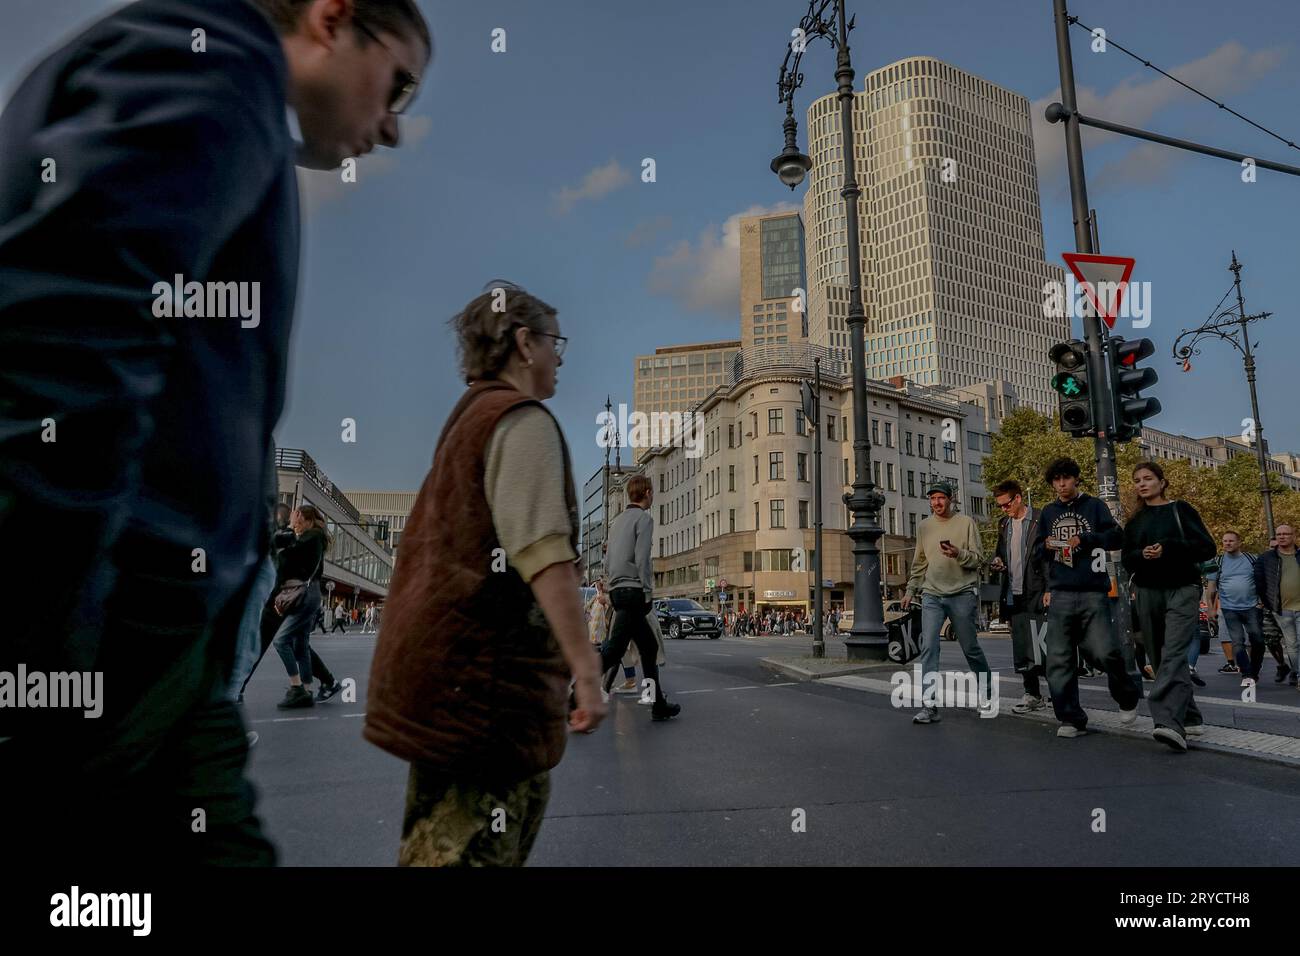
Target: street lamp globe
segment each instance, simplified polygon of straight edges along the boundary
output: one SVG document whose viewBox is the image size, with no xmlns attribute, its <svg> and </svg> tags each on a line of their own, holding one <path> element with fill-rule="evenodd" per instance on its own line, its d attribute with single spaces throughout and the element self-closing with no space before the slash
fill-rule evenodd
<svg viewBox="0 0 1300 956">
<path fill-rule="evenodd" d="M 789 186 L 792 190 L 804 181 L 807 171 L 811 168 L 812 162 L 809 157 L 798 152 L 797 148 L 787 147 L 779 156 L 772 160 L 770 167 L 778 176 L 783 183 Z"/>
</svg>

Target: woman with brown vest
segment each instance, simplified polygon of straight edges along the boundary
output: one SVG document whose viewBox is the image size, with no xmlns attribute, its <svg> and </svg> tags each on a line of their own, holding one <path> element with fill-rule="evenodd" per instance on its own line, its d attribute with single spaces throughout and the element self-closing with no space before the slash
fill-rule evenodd
<svg viewBox="0 0 1300 956">
<path fill-rule="evenodd" d="M 599 687 L 599 659 L 588 640 L 578 582 L 578 509 L 568 452 L 558 424 L 542 402 L 554 395 L 564 344 L 554 309 L 514 285 L 497 282 L 453 319 L 462 370 L 469 386 L 445 423 L 432 463 L 404 532 L 372 664 L 364 737 L 411 764 L 398 865 L 522 865 L 535 841 L 549 796 L 549 770 L 562 759 L 567 725 L 576 731 L 593 731 L 607 712 Z M 567 705 L 571 674 L 577 706 L 570 716 Z"/>
</svg>

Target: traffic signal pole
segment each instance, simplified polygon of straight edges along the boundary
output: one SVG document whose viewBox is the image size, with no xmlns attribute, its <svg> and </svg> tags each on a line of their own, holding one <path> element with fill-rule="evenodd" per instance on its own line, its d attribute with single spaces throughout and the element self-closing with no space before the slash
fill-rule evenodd
<svg viewBox="0 0 1300 956">
<path fill-rule="evenodd" d="M 1094 444 L 1098 496 L 1121 526 L 1124 520 L 1118 490 L 1117 465 L 1111 432 L 1115 422 L 1111 390 L 1108 386 L 1110 368 L 1104 350 L 1101 318 L 1085 300 L 1082 319 L 1087 352 L 1091 397 L 1095 431 Z M 1060 79 L 1069 181 L 1077 253 L 1095 254 L 1084 170 L 1066 0 L 1053 0 Z M 1107 554 L 1107 570 L 1116 585 L 1118 601 L 1117 628 L 1128 669 L 1134 670 L 1128 588 L 1121 575 L 1116 551 Z"/>
</svg>

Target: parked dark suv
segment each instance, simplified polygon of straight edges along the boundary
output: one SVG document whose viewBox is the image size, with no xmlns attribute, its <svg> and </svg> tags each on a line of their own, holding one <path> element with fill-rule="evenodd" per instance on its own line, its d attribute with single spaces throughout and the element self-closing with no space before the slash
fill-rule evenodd
<svg viewBox="0 0 1300 956">
<path fill-rule="evenodd" d="M 699 603 L 689 599 L 665 599 L 654 602 L 654 609 L 664 636 L 669 639 L 685 638 L 694 635 L 706 636 L 711 639 L 718 639 L 721 635 L 720 616 L 702 607 Z"/>
</svg>

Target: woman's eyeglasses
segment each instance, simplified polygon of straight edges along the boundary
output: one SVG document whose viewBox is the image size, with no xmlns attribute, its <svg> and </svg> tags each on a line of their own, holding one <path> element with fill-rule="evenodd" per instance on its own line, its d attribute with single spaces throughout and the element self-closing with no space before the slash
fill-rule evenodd
<svg viewBox="0 0 1300 956">
<path fill-rule="evenodd" d="M 568 338 L 557 334 L 536 331 L 529 329 L 534 334 L 549 337 L 554 340 L 554 350 L 557 358 L 561 358 L 567 346 Z"/>
<path fill-rule="evenodd" d="M 398 71 L 388 107 L 390 114 L 401 114 L 414 98 L 419 86 L 419 77 L 403 68 Z M 355 27 L 379 44 L 400 64 L 400 60 L 388 45 L 383 42 L 374 32 L 361 21 L 354 17 L 353 22 Z"/>
</svg>

